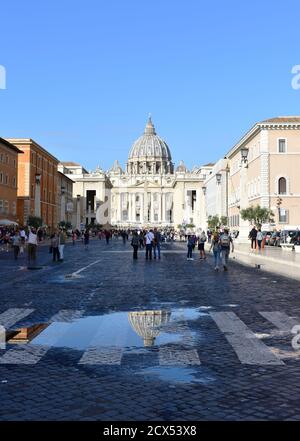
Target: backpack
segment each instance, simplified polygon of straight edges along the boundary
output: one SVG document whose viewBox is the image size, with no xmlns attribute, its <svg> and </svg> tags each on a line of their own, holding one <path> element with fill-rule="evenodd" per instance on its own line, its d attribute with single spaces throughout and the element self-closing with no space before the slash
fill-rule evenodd
<svg viewBox="0 0 300 441">
<path fill-rule="evenodd" d="M 229 247 L 230 241 L 229 235 L 225 234 L 223 234 L 220 239 L 221 246 L 224 247 Z"/>
</svg>

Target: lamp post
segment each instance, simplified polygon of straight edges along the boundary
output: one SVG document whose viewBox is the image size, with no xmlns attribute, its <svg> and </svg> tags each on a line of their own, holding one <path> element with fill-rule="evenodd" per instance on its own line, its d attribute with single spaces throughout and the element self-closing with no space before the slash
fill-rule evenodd
<svg viewBox="0 0 300 441">
<path fill-rule="evenodd" d="M 240 211 L 243 209 L 247 208 L 248 204 L 247 184 L 248 176 L 248 148 L 241 148 L 240 152 L 241 156 L 240 182 L 240 196 L 239 207 Z M 238 243 L 247 243 L 249 234 L 249 221 L 243 219 L 239 215 L 239 230 Z"/>
<path fill-rule="evenodd" d="M 216 176 L 217 189 L 216 190 L 216 215 L 219 216 L 220 219 L 222 215 L 221 198 L 221 185 L 222 177 L 221 173 L 217 173 Z"/>
<path fill-rule="evenodd" d="M 280 208 L 282 204 L 282 197 L 281 199 L 279 195 L 277 198 L 277 200 L 276 204 L 278 211 L 278 224 L 280 221 L 281 208 Z"/>
<path fill-rule="evenodd" d="M 63 186 L 61 186 L 61 210 L 60 221 L 63 222 L 67 219 L 65 219 L 66 212 L 66 208 L 65 193 L 65 187 Z"/>
<path fill-rule="evenodd" d="M 41 217 L 41 174 L 36 174 L 35 177 L 35 208 L 34 213 L 36 217 Z"/>
<path fill-rule="evenodd" d="M 203 231 L 206 231 L 207 229 L 207 218 L 206 205 L 206 201 L 207 187 L 205 186 L 202 187 L 203 197 L 203 203 L 201 209 L 200 207 L 201 217 L 201 227 Z"/>
</svg>

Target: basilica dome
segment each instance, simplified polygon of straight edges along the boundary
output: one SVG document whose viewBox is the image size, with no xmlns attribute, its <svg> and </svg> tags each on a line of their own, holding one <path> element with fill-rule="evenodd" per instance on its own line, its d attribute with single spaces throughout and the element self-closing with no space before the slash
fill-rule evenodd
<svg viewBox="0 0 300 441">
<path fill-rule="evenodd" d="M 170 150 L 166 142 L 157 135 L 151 117 L 149 117 L 143 135 L 138 138 L 134 143 L 131 148 L 128 159 L 129 168 L 132 173 L 133 169 L 137 173 L 143 171 L 143 173 L 151 171 L 149 172 L 156 174 L 157 172 L 162 173 L 173 173 L 173 165 Z M 150 161 L 154 166 L 150 165 Z"/>
</svg>

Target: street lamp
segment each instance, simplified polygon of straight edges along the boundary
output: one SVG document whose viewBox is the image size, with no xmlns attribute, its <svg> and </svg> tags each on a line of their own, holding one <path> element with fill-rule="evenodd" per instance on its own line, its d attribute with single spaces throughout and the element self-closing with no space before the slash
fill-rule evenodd
<svg viewBox="0 0 300 441">
<path fill-rule="evenodd" d="M 221 173 L 217 173 L 216 176 L 216 181 L 218 185 L 220 185 L 222 176 Z"/>
<path fill-rule="evenodd" d="M 243 163 L 247 163 L 247 159 L 249 150 L 248 148 L 241 148 L 240 153 L 241 151 L 241 159 Z"/>
</svg>

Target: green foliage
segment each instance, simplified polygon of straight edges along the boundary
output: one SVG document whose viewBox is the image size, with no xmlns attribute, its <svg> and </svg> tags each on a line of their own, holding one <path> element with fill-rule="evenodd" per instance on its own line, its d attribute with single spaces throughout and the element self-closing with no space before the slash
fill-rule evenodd
<svg viewBox="0 0 300 441">
<path fill-rule="evenodd" d="M 27 225 L 32 227 L 37 228 L 41 227 L 43 225 L 43 221 L 42 218 L 34 216 L 29 216 L 28 218 Z"/>
<path fill-rule="evenodd" d="M 248 220 L 249 222 L 254 224 L 258 226 L 266 222 L 274 222 L 274 214 L 271 210 L 267 208 L 261 207 L 258 205 L 254 206 L 251 206 L 247 208 L 240 211 L 241 216 L 243 220 Z"/>
<path fill-rule="evenodd" d="M 67 229 L 67 230 L 72 228 L 72 226 L 71 222 L 68 222 L 62 221 L 60 222 L 59 223 L 59 227 Z"/>
<path fill-rule="evenodd" d="M 216 216 L 209 216 L 208 219 L 208 227 L 210 230 L 214 230 L 218 227 L 220 226 L 220 220 L 218 216 L 219 215 L 214 215 Z"/>
<path fill-rule="evenodd" d="M 228 217 L 226 216 L 221 216 L 220 220 L 220 224 L 223 226 L 227 226 L 228 224 Z"/>
</svg>

